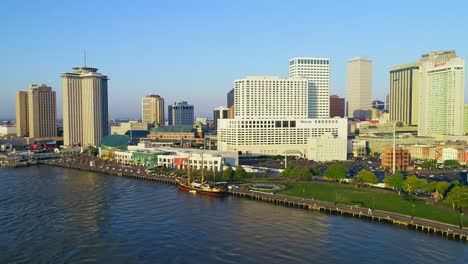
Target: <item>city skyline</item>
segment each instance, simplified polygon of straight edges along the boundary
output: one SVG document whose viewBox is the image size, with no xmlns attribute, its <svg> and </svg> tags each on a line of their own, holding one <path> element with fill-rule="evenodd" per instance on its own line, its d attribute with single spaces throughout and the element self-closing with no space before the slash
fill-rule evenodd
<svg viewBox="0 0 468 264">
<path fill-rule="evenodd" d="M 332 4 L 300 2 L 293 6 L 276 2 L 267 6 L 257 2 L 219 3 L 215 2 L 187 3 L 182 9 L 179 4 L 140 1 L 138 5 L 122 8 L 125 3 L 93 3 L 93 10 L 85 5 L 75 8 L 73 14 L 64 11 L 68 8 L 66 3 L 34 2 L 21 8 L 23 16 L 13 15 L 18 8 L 13 1 L 4 3 L 6 12 L 0 19 L 3 25 L 12 25 L 3 30 L 10 40 L 0 44 L 4 60 L 0 69 L 5 80 L 1 99 L 0 119 L 15 119 L 15 92 L 24 89 L 30 83 L 46 83 L 57 91 L 57 97 L 61 99 L 60 74 L 70 68 L 83 64 L 83 48 L 87 49 L 89 65 L 100 69 L 112 78 L 109 82 L 109 110 L 111 118 L 126 118 L 139 119 L 141 111 L 139 105 L 142 96 L 153 93 L 160 94 L 169 102 L 187 100 L 194 104 L 196 109 L 195 116 L 211 116 L 213 108 L 225 104 L 225 95 L 232 87 L 233 81 L 251 75 L 288 77 L 287 61 L 295 57 L 323 57 L 331 59 L 330 94 L 346 95 L 346 61 L 357 56 L 373 59 L 373 99 L 383 100 L 389 91 L 389 68 L 419 59 L 420 54 L 440 50 L 456 50 L 462 59 L 468 54 L 462 26 L 455 24 L 448 28 L 434 22 L 433 9 L 437 8 L 438 20 L 461 14 L 463 8 L 438 7 L 410 5 L 404 9 L 398 9 L 400 18 L 411 17 L 416 11 L 420 17 L 412 25 L 429 25 L 427 31 L 421 31 L 417 34 L 399 31 L 397 26 L 407 22 L 393 21 L 391 12 L 395 7 L 381 7 L 377 4 L 355 4 L 343 3 L 337 8 Z M 236 16 L 232 16 L 233 10 L 251 15 L 247 21 L 242 21 Z M 363 7 L 369 12 L 366 16 L 357 17 L 352 13 Z M 309 10 L 314 10 L 315 16 L 323 22 L 317 24 L 315 19 L 307 20 Z M 62 118 L 62 101 L 57 99 L 57 117 Z M 277 16 L 300 18 L 295 21 L 285 22 Z M 31 18 L 38 13 L 48 14 L 40 21 Z M 108 13 L 101 16 L 100 9 L 105 7 Z M 439 33 L 436 39 L 432 33 L 435 29 Z M 91 18 L 82 20 L 84 13 Z M 31 37 L 42 40 L 32 42 Z M 398 39 L 392 35 L 399 32 Z M 404 50 L 401 45 L 403 39 L 405 43 Z M 441 12 L 446 8 L 451 12 Z M 283 34 L 280 40 L 276 37 Z"/>
</svg>

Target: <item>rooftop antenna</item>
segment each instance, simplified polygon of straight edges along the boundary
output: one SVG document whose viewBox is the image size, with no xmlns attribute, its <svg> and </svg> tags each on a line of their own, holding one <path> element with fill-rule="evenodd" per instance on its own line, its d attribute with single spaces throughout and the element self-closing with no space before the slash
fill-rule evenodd
<svg viewBox="0 0 468 264">
<path fill-rule="evenodd" d="M 86 67 L 86 49 L 84 49 L 84 67 Z"/>
</svg>

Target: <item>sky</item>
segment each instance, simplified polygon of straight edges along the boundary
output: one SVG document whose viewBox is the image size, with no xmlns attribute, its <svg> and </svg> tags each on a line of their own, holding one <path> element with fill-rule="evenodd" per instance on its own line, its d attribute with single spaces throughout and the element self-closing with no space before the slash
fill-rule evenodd
<svg viewBox="0 0 468 264">
<path fill-rule="evenodd" d="M 389 67 L 417 61 L 421 54 L 431 51 L 455 49 L 461 58 L 466 59 L 468 52 L 467 16 L 468 4 L 463 1 L 372 1 L 252 0 L 221 1 L 141 0 L 126 1 L 88 0 L 72 1 L 30 0 L 1 0 L 0 8 L 0 119 L 15 119 L 15 91 L 26 90 L 29 83 L 46 83 L 57 92 L 58 117 L 62 117 L 61 73 L 72 71 L 72 67 L 84 65 L 83 50 L 87 52 L 87 66 L 94 67 L 109 77 L 109 117 L 140 119 L 141 97 L 147 94 L 158 94 L 164 97 L 167 106 L 177 100 L 185 100 L 194 105 L 196 117 L 211 117 L 214 108 L 226 104 L 226 94 L 233 86 L 234 80 L 254 75 L 287 77 L 289 58 L 303 56 L 331 58 L 331 93 L 346 97 L 346 61 L 357 56 L 373 59 L 373 98 L 383 100 L 389 91 Z"/>
</svg>

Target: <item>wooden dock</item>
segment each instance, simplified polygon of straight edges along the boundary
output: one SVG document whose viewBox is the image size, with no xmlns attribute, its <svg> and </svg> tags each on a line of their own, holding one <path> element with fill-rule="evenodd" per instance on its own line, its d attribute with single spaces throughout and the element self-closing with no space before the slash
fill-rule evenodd
<svg viewBox="0 0 468 264">
<path fill-rule="evenodd" d="M 468 229 L 461 229 L 457 226 L 429 220 L 388 212 L 353 206 L 337 204 L 309 199 L 299 198 L 275 194 L 256 192 L 245 190 L 236 190 L 228 192 L 232 195 L 239 197 L 271 203 L 284 206 L 309 210 L 314 210 L 326 213 L 360 218 L 372 221 L 376 221 L 393 224 L 412 229 L 443 236 L 448 238 L 468 242 Z"/>
</svg>

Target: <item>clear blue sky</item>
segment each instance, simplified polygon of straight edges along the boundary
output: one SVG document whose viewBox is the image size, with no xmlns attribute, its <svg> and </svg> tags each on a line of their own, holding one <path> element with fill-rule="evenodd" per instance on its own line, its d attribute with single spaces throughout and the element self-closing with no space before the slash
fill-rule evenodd
<svg viewBox="0 0 468 264">
<path fill-rule="evenodd" d="M 110 117 L 139 118 L 141 97 L 146 94 L 154 93 L 162 95 L 168 105 L 175 100 L 186 100 L 195 105 L 196 116 L 211 116 L 213 107 L 226 104 L 226 93 L 232 88 L 234 80 L 250 75 L 273 75 L 288 77 L 288 59 L 297 56 L 331 57 L 332 61 L 331 92 L 346 96 L 346 60 L 358 56 L 370 57 L 374 62 L 374 75 L 373 90 L 374 98 L 383 99 L 388 92 L 388 69 L 392 66 L 416 61 L 422 53 L 435 50 L 455 49 L 460 57 L 466 58 L 468 52 L 467 17 L 468 5 L 463 1 L 433 1 L 352 1 L 273 1 L 238 0 L 234 1 L 176 1 L 138 1 L 70 0 L 56 1 L 36 0 L 24 1 L 2 0 L 0 4 L 0 119 L 14 118 L 15 90 L 26 90 L 29 83 L 47 83 L 58 92 L 58 114 L 61 118 L 61 85 L 60 74 L 83 64 L 83 48 L 87 50 L 87 65 L 97 68 L 109 77 Z"/>
</svg>

